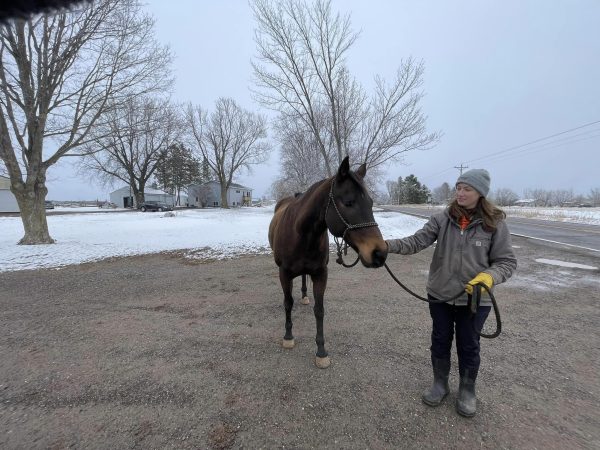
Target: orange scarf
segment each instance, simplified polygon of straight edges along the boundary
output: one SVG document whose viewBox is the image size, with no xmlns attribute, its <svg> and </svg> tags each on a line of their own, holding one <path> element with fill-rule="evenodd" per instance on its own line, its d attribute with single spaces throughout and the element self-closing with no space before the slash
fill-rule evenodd
<svg viewBox="0 0 600 450">
<path fill-rule="evenodd" d="M 465 216 L 461 216 L 459 220 L 460 229 L 464 231 L 468 226 L 470 224 L 471 220 L 470 218 Z"/>
</svg>

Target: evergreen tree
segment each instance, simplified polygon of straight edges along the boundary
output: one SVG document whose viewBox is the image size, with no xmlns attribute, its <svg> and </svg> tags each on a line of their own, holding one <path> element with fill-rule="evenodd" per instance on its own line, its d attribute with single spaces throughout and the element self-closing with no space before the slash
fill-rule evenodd
<svg viewBox="0 0 600 450">
<path fill-rule="evenodd" d="M 411 204 L 419 204 L 426 203 L 430 195 L 429 189 L 418 181 L 417 177 L 412 174 L 405 178 L 404 182 L 405 202 Z"/>
<path fill-rule="evenodd" d="M 185 147 L 182 143 L 171 144 L 168 149 L 164 150 L 162 160 L 157 169 L 156 176 L 158 182 L 162 189 L 169 193 L 176 196 L 176 203 L 180 205 L 180 195 L 182 188 L 192 183 L 207 181 L 201 179 L 200 172 L 200 164 L 194 157 L 191 151 Z"/>
</svg>

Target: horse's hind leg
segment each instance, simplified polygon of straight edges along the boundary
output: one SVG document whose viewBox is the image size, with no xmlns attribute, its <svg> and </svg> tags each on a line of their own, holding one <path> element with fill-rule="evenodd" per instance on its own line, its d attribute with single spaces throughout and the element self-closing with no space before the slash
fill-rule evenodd
<svg viewBox="0 0 600 450">
<path fill-rule="evenodd" d="M 315 361 L 316 366 L 320 368 L 327 368 L 330 364 L 330 359 L 325 349 L 324 340 L 323 324 L 324 314 L 324 306 L 323 302 L 327 281 L 327 267 L 324 267 L 320 273 L 316 275 L 310 275 L 313 283 L 314 305 L 314 313 L 316 321 L 317 332 L 316 337 L 317 351 Z"/>
<path fill-rule="evenodd" d="M 310 301 L 307 295 L 307 291 L 306 274 L 301 274 L 302 285 L 301 289 L 302 295 L 300 302 L 300 303 L 304 305 L 309 305 Z"/>
<path fill-rule="evenodd" d="M 292 321 L 291 316 L 293 305 L 292 289 L 293 283 L 293 279 L 284 269 L 280 268 L 279 272 L 281 284 L 284 296 L 285 322 L 285 334 L 282 342 L 282 346 L 287 349 L 293 348 L 295 344 L 292 332 Z"/>
</svg>

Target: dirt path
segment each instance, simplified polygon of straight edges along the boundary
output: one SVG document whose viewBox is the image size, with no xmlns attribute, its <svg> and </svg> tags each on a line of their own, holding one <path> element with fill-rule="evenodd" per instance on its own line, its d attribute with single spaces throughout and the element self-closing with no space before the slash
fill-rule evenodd
<svg viewBox="0 0 600 450">
<path fill-rule="evenodd" d="M 0 431 L 0 448 L 417 448 L 600 448 L 600 272 L 536 264 L 535 258 L 559 259 L 600 267 L 598 256 L 552 248 L 516 238 L 519 273 L 497 291 L 505 328 L 499 339 L 483 342 L 482 365 L 478 387 L 478 416 L 469 420 L 456 415 L 454 408 L 457 380 L 455 358 L 451 379 L 452 393 L 443 405 L 434 409 L 421 404 L 420 395 L 430 382 L 429 349 L 430 321 L 426 305 L 399 292 L 384 270 L 344 269 L 332 262 L 326 300 L 325 335 L 333 365 L 324 371 L 313 365 L 315 325 L 311 307 L 296 304 L 293 318 L 297 347 L 290 351 L 280 348 L 284 317 L 276 267 L 269 256 L 247 257 L 221 262 L 191 263 L 176 254 L 126 258 L 53 270 L 0 273 Z M 388 261 L 393 270 L 413 287 L 422 292 L 431 251 L 410 257 L 394 256 Z"/>
</svg>

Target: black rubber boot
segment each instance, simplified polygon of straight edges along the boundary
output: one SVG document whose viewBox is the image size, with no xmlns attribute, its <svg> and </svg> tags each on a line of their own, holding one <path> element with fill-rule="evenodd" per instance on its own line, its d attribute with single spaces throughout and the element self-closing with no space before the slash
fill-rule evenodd
<svg viewBox="0 0 600 450">
<path fill-rule="evenodd" d="M 469 371 L 467 368 L 462 375 L 461 373 L 458 396 L 456 403 L 456 409 L 459 414 L 465 417 L 473 417 L 476 413 L 476 405 L 477 401 L 475 391 L 475 380 L 477 375 L 477 371 Z"/>
<path fill-rule="evenodd" d="M 440 405 L 444 398 L 448 395 L 449 391 L 448 379 L 450 368 L 450 360 L 440 359 L 432 357 L 432 363 L 434 378 L 433 384 L 431 388 L 423 393 L 422 398 L 424 403 L 430 406 L 436 406 Z"/>
</svg>

